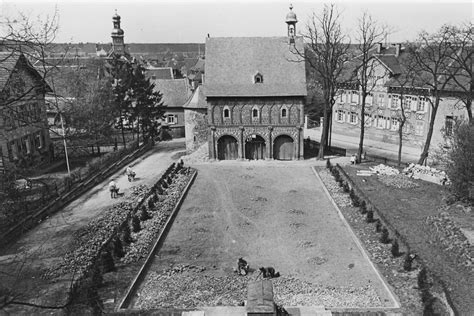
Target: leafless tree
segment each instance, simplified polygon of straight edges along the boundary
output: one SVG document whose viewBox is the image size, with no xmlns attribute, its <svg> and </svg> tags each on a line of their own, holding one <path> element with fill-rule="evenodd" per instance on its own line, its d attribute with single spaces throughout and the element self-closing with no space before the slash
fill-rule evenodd
<svg viewBox="0 0 474 316">
<path fill-rule="evenodd" d="M 456 52 L 450 56 L 452 63 L 450 69 L 452 76 L 452 83 L 454 90 L 460 90 L 460 98 L 467 110 L 469 122 L 473 123 L 472 106 L 472 100 L 474 91 L 473 70 L 473 46 L 474 26 L 472 22 L 456 27 L 457 26 L 447 27 L 447 30 L 450 34 L 452 43 L 455 47 Z"/>
<path fill-rule="evenodd" d="M 455 52 L 455 45 L 453 45 L 449 27 L 444 26 L 438 31 L 432 34 L 423 31 L 419 33 L 417 42 L 407 46 L 408 60 L 408 66 L 415 75 L 416 73 L 415 84 L 426 97 L 430 105 L 431 109 L 428 132 L 426 138 L 418 163 L 423 164 L 428 156 L 433 133 L 433 129 L 437 113 L 443 93 L 447 90 L 452 79 L 450 72 L 453 61 L 452 57 Z"/>
<path fill-rule="evenodd" d="M 377 21 L 367 12 L 364 12 L 358 23 L 356 39 L 358 50 L 360 55 L 356 57 L 358 65 L 356 71 L 357 79 L 360 95 L 360 138 L 357 156 L 357 160 L 360 161 L 363 151 L 363 146 L 365 130 L 366 101 L 367 97 L 377 85 L 378 79 L 375 74 L 375 69 L 377 64 L 372 57 L 375 52 L 376 46 L 383 41 L 388 32 L 388 28 Z"/>
<path fill-rule="evenodd" d="M 297 52 L 300 56 L 304 56 L 307 64 L 315 75 L 314 79 L 317 86 L 321 88 L 323 96 L 323 128 L 321 132 L 321 136 L 320 147 L 318 155 L 320 159 L 324 159 L 324 153 L 329 144 L 328 140 L 333 107 L 338 89 L 338 84 L 342 79 L 343 66 L 348 57 L 349 39 L 344 33 L 341 28 L 341 15 L 336 6 L 332 4 L 324 6 L 323 12 L 319 15 L 313 12 L 312 16 L 307 25 L 303 37 L 307 43 L 305 53 Z"/>
</svg>

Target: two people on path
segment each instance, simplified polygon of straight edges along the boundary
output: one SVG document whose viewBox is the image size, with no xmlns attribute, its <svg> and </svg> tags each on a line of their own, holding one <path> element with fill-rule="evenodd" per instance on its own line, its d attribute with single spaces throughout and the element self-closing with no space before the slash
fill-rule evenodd
<svg viewBox="0 0 474 316">
<path fill-rule="evenodd" d="M 130 182 L 135 180 L 135 177 L 136 173 L 132 170 L 131 166 L 128 166 L 126 169 L 125 173 L 126 173 L 129 183 Z"/>
<path fill-rule="evenodd" d="M 118 196 L 119 188 L 115 181 L 112 179 L 109 184 L 109 189 L 111 196 L 111 198 L 117 198 Z"/>
</svg>

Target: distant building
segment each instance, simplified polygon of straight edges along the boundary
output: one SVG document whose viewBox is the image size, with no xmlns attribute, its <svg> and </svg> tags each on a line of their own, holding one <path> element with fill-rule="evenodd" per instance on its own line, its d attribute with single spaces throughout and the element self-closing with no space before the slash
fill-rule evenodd
<svg viewBox="0 0 474 316">
<path fill-rule="evenodd" d="M 173 70 L 172 68 L 168 67 L 147 67 L 145 71 L 145 74 L 146 78 L 153 80 L 170 79 L 174 79 Z"/>
<path fill-rule="evenodd" d="M 426 87 L 419 85 L 415 82 L 401 86 L 399 78 L 404 75 L 404 71 L 407 55 L 403 47 L 399 44 L 384 47 L 381 43 L 372 53 L 373 71 L 372 82 L 373 88 L 366 99 L 366 110 L 363 118 L 360 117 L 361 96 L 357 84 L 349 84 L 340 90 L 335 104 L 333 108 L 332 123 L 332 133 L 357 137 L 360 135 L 360 122 L 362 118 L 365 123 L 365 138 L 376 141 L 390 143 L 398 146 L 399 140 L 399 120 L 401 116 L 401 107 L 403 107 L 407 120 L 403 128 L 403 145 L 420 149 L 420 154 L 427 136 L 432 109 L 429 100 L 432 96 Z M 459 106 L 459 92 L 455 87 L 450 86 L 447 90 L 442 92 L 443 96 L 437 113 L 430 147 L 434 148 L 443 141 L 443 133 L 452 133 L 453 122 L 457 119 L 463 120 L 467 119 L 467 111 L 464 106 Z"/>
<path fill-rule="evenodd" d="M 45 93 L 50 92 L 50 88 L 23 54 L 13 52 L 0 52 L 0 173 L 15 165 L 23 168 L 36 166 L 49 161 L 52 156 L 45 106 Z"/>
<path fill-rule="evenodd" d="M 158 80 L 151 80 L 155 85 L 155 91 L 159 91 L 162 95 L 162 100 L 164 112 L 162 124 L 161 125 L 169 129 L 171 136 L 176 138 L 185 136 L 185 125 L 184 110 L 183 106 L 187 103 L 191 96 L 192 92 L 189 86 L 187 79 L 162 79 Z"/>
<path fill-rule="evenodd" d="M 288 37 L 206 38 L 205 76 L 203 85 L 208 107 L 209 143 L 209 154 L 211 159 L 225 160 L 230 159 L 275 159 L 290 160 L 303 158 L 303 144 L 304 102 L 307 95 L 305 65 L 295 51 L 304 52 L 303 38 L 296 36 L 296 16 L 291 9 L 287 17 Z"/>
</svg>

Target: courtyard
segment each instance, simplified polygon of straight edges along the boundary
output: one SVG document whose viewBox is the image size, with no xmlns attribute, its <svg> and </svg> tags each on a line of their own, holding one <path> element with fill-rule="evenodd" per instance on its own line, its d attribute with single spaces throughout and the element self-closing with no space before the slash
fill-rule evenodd
<svg viewBox="0 0 474 316">
<path fill-rule="evenodd" d="M 149 270 L 138 290 L 130 307 L 143 309 L 158 308 L 194 308 L 198 306 L 239 305 L 246 299 L 247 283 L 256 279 L 261 266 L 273 266 L 282 276 L 273 280 L 275 302 L 285 306 L 313 306 L 363 308 L 373 307 L 389 308 L 397 305 L 388 289 L 358 245 L 324 191 L 322 184 L 312 171 L 310 161 L 292 162 L 260 161 L 247 162 L 231 161 L 196 164 L 198 175 L 176 217 L 163 245 L 156 254 Z M 240 256 L 250 263 L 251 271 L 247 276 L 238 276 L 233 270 Z"/>
</svg>

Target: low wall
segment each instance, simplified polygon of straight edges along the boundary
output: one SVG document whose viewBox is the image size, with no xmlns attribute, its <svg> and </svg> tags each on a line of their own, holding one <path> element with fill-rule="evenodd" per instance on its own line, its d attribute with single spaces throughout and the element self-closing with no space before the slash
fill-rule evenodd
<svg viewBox="0 0 474 316">
<path fill-rule="evenodd" d="M 102 171 L 82 180 L 76 184 L 68 191 L 41 208 L 35 213 L 25 218 L 5 232 L 0 235 L 0 248 L 4 247 L 27 231 L 35 226 L 46 217 L 52 215 L 77 198 L 85 192 L 89 190 L 123 167 L 143 154 L 147 151 L 152 148 L 152 144 L 146 144 L 135 151 L 125 156 Z"/>
</svg>

